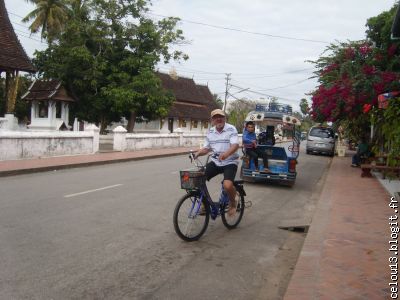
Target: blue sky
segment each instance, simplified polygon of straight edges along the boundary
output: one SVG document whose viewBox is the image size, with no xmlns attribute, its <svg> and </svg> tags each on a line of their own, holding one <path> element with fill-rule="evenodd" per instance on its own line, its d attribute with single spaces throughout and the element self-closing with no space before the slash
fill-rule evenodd
<svg viewBox="0 0 400 300">
<path fill-rule="evenodd" d="M 182 19 L 179 25 L 190 44 L 178 47 L 190 56 L 189 61 L 159 66 L 159 70 L 167 73 L 173 66 L 180 76 L 193 78 L 196 83 L 208 85 L 212 93 L 216 93 L 224 99 L 226 73 L 230 73 L 230 93 L 239 98 L 243 97 L 255 100 L 262 98 L 268 100 L 269 96 L 277 96 L 281 102 L 293 105 L 294 109 L 298 111 L 298 104 L 301 98 L 309 99 L 308 93 L 316 87 L 316 80 L 309 79 L 313 71 L 313 65 L 305 61 L 317 59 L 331 42 L 363 39 L 365 35 L 365 24 L 367 19 L 391 8 L 396 1 L 392 0 L 290 0 L 286 1 L 270 0 L 254 0 L 250 1 L 236 0 L 153 0 L 149 17 L 156 20 L 164 16 L 176 16 Z M 40 36 L 30 36 L 26 25 L 19 22 L 33 7 L 24 0 L 5 0 L 11 21 L 22 44 L 31 58 L 35 49 L 44 49 L 47 44 L 40 42 Z M 234 99 L 231 95 L 228 99 Z M 247 91 L 238 92 L 242 89 Z"/>
</svg>

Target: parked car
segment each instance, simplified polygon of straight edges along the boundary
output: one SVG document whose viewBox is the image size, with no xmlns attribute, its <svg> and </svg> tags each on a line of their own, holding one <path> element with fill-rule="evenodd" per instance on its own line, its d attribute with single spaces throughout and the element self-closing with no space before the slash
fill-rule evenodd
<svg viewBox="0 0 400 300">
<path fill-rule="evenodd" d="M 316 153 L 325 153 L 333 157 L 335 153 L 335 135 L 331 127 L 315 126 L 310 128 L 307 139 L 306 149 L 306 153 L 309 154 L 313 152 Z"/>
</svg>

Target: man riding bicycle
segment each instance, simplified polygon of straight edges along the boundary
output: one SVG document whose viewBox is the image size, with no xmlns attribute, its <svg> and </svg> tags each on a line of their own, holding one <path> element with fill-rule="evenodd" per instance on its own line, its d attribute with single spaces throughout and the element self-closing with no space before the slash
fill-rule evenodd
<svg viewBox="0 0 400 300">
<path fill-rule="evenodd" d="M 206 165 L 205 175 L 208 181 L 212 178 L 219 174 L 224 174 L 223 186 L 229 198 L 229 206 L 228 215 L 232 217 L 235 213 L 237 204 L 235 198 L 236 194 L 236 190 L 233 183 L 236 175 L 239 159 L 238 161 L 239 155 L 236 153 L 239 147 L 238 133 L 237 130 L 233 125 L 226 123 L 225 114 L 221 109 L 216 109 L 211 112 L 211 120 L 213 127 L 208 131 L 203 148 L 196 152 L 195 158 L 206 154 L 211 151 L 218 155 L 217 157 L 211 157 L 211 161 Z"/>
</svg>

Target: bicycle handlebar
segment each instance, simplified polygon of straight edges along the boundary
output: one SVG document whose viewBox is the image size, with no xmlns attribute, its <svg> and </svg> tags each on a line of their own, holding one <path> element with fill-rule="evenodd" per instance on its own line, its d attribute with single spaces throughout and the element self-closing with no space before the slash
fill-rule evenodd
<svg viewBox="0 0 400 300">
<path fill-rule="evenodd" d="M 209 160 L 210 157 L 216 159 L 218 158 L 220 154 L 215 152 L 210 153 L 207 157 L 206 162 L 204 165 L 201 162 L 198 157 L 195 157 L 195 152 L 197 151 L 191 150 L 189 152 L 189 158 L 192 164 L 199 168 L 204 168 L 207 164 Z"/>
</svg>

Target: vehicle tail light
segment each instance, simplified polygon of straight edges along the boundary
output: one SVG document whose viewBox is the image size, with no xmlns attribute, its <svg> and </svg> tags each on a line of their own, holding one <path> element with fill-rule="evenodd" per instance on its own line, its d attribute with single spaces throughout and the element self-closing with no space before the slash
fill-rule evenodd
<svg viewBox="0 0 400 300">
<path fill-rule="evenodd" d="M 289 172 L 296 172 L 296 166 L 297 162 L 296 159 L 293 159 L 289 161 Z"/>
</svg>

